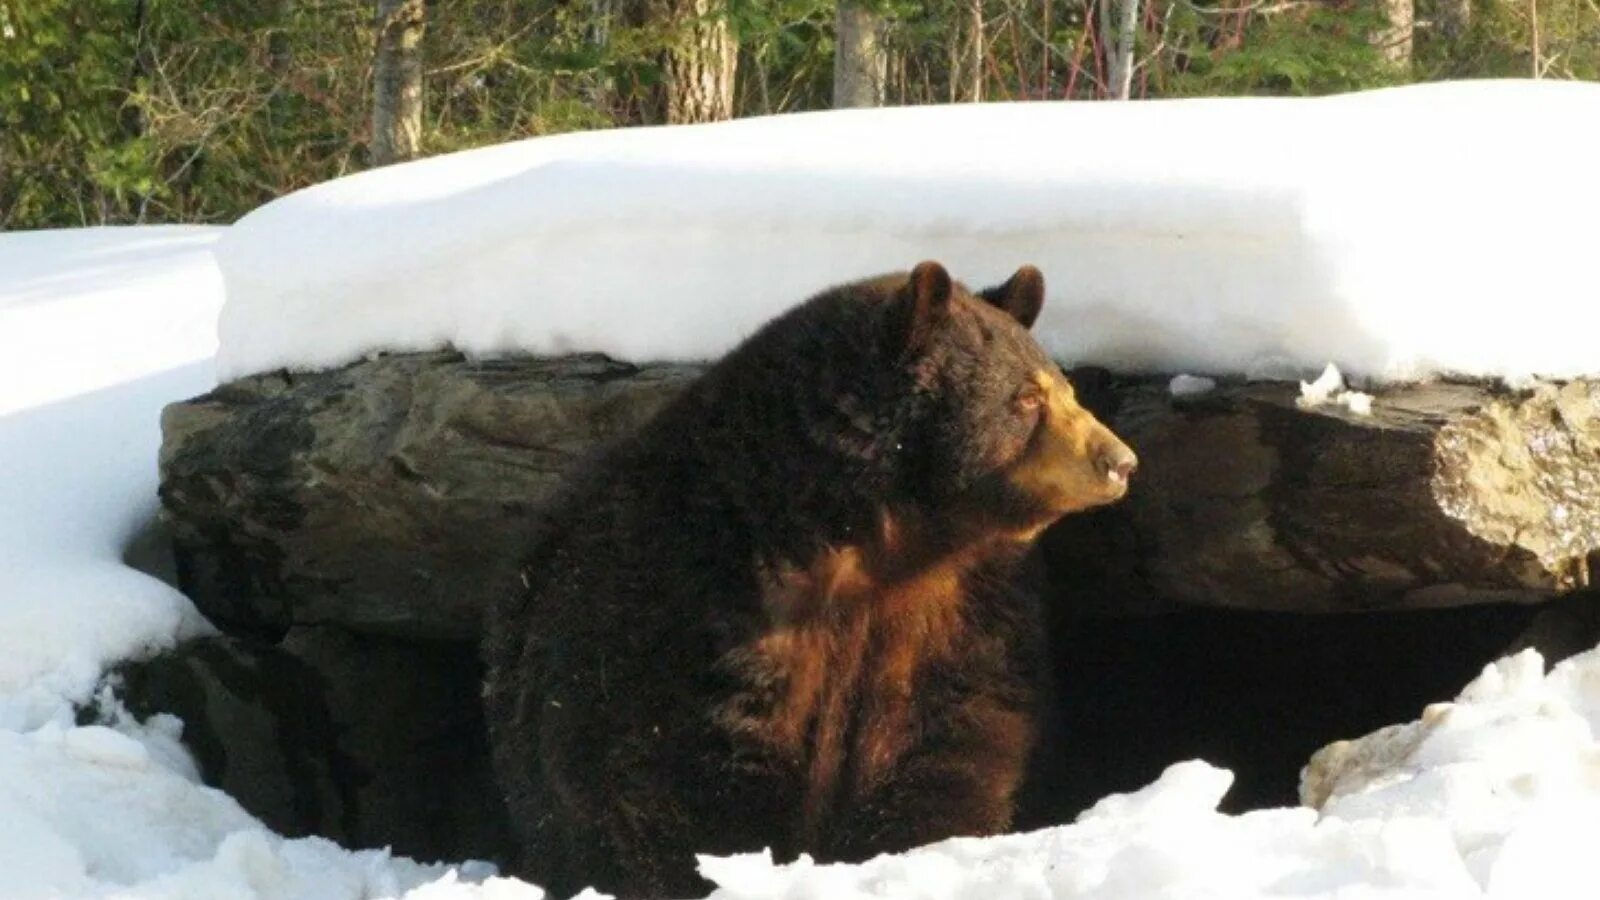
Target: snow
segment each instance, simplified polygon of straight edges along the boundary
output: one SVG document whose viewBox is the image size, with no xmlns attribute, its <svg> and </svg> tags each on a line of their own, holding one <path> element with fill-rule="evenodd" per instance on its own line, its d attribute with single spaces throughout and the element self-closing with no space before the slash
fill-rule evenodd
<svg viewBox="0 0 1600 900">
<path fill-rule="evenodd" d="M 161 404 L 209 389 L 221 284 L 209 251 L 220 232 L 215 229 L 163 228 L 123 232 L 110 229 L 12 234 L 0 238 L 0 456 L 6 475 L 0 482 L 0 665 L 0 729 L 28 730 L 50 721 L 70 724 L 70 703 L 85 701 L 105 665 L 196 633 L 204 623 L 178 591 L 122 564 L 123 550 L 156 513 L 156 459 Z"/>
<path fill-rule="evenodd" d="M 154 513 L 160 406 L 211 387 L 219 327 L 222 374 L 337 364 L 374 351 L 452 345 L 473 353 L 594 349 L 634 358 L 711 358 L 782 308 L 827 284 L 936 257 L 978 285 L 1034 261 L 1052 280 L 1040 337 L 1064 361 L 1194 373 L 1169 384 L 1174 395 L 1209 389 L 1208 375 L 1313 374 L 1305 399 L 1363 411 L 1343 374 L 1382 379 L 1452 372 L 1520 378 L 1596 370 L 1594 274 L 1583 240 L 1600 194 L 1587 131 L 1600 125 L 1600 86 L 1482 82 L 1421 87 L 1340 98 L 853 111 L 696 127 L 546 138 L 362 174 L 282 198 L 227 230 L 156 228 L 0 235 L 0 759 L 0 895 L 9 898 L 538 900 L 543 892 L 477 864 L 423 865 L 386 852 L 276 836 L 224 794 L 201 785 L 173 716 L 134 721 L 101 678 L 114 662 L 155 652 L 208 628 L 182 595 L 123 561 Z M 1325 748 L 1303 773 L 1304 808 L 1218 813 L 1232 775 L 1198 760 L 1176 763 L 1142 791 L 1107 797 L 1068 826 L 985 839 L 957 839 L 856 865 L 776 864 L 762 854 L 700 860 L 719 900 L 881 898 L 1553 898 L 1593 896 L 1600 810 L 1600 648 L 1546 672 L 1531 651 L 1491 665 L 1454 702 L 1430 705 L 1418 720 Z M 80 724 L 77 711 L 92 700 L 100 720 Z M 1173 154 L 1171 135 L 1204 135 Z"/>
<path fill-rule="evenodd" d="M 1327 360 L 1362 378 L 1407 379 L 1443 372 L 1512 378 L 1600 371 L 1600 306 L 1589 221 L 1600 204 L 1600 85 L 1549 81 L 1478 81 L 1430 84 L 1318 99 L 1206 99 L 1113 104 L 997 104 L 817 112 L 692 127 L 618 130 L 547 137 L 396 166 L 322 184 L 271 202 L 238 222 L 217 249 L 228 292 L 219 365 L 225 378 L 272 369 L 334 367 L 375 351 L 454 347 L 471 354 L 592 350 L 632 359 L 713 359 L 778 312 L 828 285 L 937 258 L 972 285 L 995 283 L 1026 262 L 1043 268 L 1050 293 L 1036 333 L 1058 359 L 1125 370 L 1292 377 L 1314 373 Z"/>
<path fill-rule="evenodd" d="M 165 403 L 210 389 L 222 284 L 211 254 L 219 229 L 143 228 L 0 234 L 0 591 L 0 895 L 10 900 L 117 897 L 138 900 L 340 900 L 397 895 L 448 872 L 371 850 L 350 852 L 323 840 L 286 840 L 273 834 L 226 796 L 203 785 L 179 740 L 182 724 L 168 715 L 135 723 L 98 684 L 107 665 L 166 647 L 207 627 L 183 595 L 122 561 L 129 544 L 155 514 L 160 410 Z M 111 715 L 107 722 L 78 726 L 74 708 L 93 699 Z"/>
<path fill-rule="evenodd" d="M 0 243 L 0 364 L 8 376 L 0 395 L 0 415 L 36 407 L 170 370 L 180 364 L 209 362 L 215 352 L 221 284 L 210 250 L 223 230 L 204 227 L 161 227 L 134 230 L 109 228 L 6 233 Z M 210 379 L 209 363 L 196 383 Z"/>
<path fill-rule="evenodd" d="M 1191 396 L 1207 393 L 1215 389 L 1216 381 L 1210 378 L 1181 373 L 1171 379 L 1168 386 L 1169 394 L 1174 397 Z"/>
<path fill-rule="evenodd" d="M 1347 388 L 1343 375 L 1335 364 L 1329 362 L 1320 375 L 1312 382 L 1300 382 L 1300 394 L 1296 401 L 1298 406 L 1309 409 L 1321 406 L 1343 406 L 1354 414 L 1362 416 L 1370 415 L 1374 398 L 1369 394 Z"/>
</svg>

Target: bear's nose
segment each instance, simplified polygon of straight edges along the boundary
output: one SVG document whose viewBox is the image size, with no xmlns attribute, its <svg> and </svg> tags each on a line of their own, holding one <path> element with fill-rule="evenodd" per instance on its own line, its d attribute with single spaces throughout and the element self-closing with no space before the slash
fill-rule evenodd
<svg viewBox="0 0 1600 900">
<path fill-rule="evenodd" d="M 1138 460 L 1133 451 L 1120 442 L 1103 451 L 1100 457 L 1100 466 L 1107 479 L 1126 487 L 1133 473 L 1137 470 Z"/>
</svg>

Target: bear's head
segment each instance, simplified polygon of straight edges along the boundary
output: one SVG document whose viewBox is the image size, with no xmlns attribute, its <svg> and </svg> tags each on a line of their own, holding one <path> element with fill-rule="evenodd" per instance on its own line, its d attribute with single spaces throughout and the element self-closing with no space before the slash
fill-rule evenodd
<svg viewBox="0 0 1600 900">
<path fill-rule="evenodd" d="M 890 287 L 892 295 L 884 298 L 892 347 L 896 343 L 924 401 L 910 436 L 907 458 L 916 461 L 910 482 L 923 503 L 938 510 L 980 517 L 984 526 L 1030 535 L 1064 515 L 1115 501 L 1125 495 L 1138 459 L 1122 441 L 1077 402 L 1072 385 L 1029 333 L 1044 302 L 1044 279 L 1037 269 L 1025 265 L 1003 284 L 974 294 L 957 284 L 937 262 L 924 262 Z"/>
</svg>

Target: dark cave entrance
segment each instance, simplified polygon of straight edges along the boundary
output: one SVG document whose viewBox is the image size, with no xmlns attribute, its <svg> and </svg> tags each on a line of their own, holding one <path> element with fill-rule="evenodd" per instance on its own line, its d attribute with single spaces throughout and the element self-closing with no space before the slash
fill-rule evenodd
<svg viewBox="0 0 1600 900">
<path fill-rule="evenodd" d="M 1317 748 L 1417 717 L 1428 703 L 1451 699 L 1484 665 L 1513 649 L 1533 643 L 1552 660 L 1596 643 L 1596 602 L 1582 594 L 1540 605 L 1484 605 L 1422 611 L 1327 615 L 1189 610 L 1142 616 L 1062 615 L 1053 623 L 1056 688 L 1036 762 L 1021 799 L 1017 830 L 1067 823 L 1105 794 L 1140 789 L 1174 762 L 1197 757 L 1234 771 L 1237 780 L 1223 803 L 1226 811 L 1295 804 L 1299 770 Z M 490 771 L 478 701 L 480 675 L 474 647 L 468 643 L 421 643 L 357 635 L 334 626 L 299 627 L 281 640 L 220 636 L 202 639 L 120 672 L 125 701 L 139 715 L 168 711 L 181 717 L 206 781 L 227 791 L 271 827 L 290 836 L 319 834 L 355 847 L 392 846 L 395 852 L 425 860 L 510 859 L 510 849 Z"/>
<path fill-rule="evenodd" d="M 1577 595 L 1540 605 L 1493 604 L 1404 612 L 1313 614 L 1192 610 L 1137 617 L 1061 616 L 1056 623 L 1054 715 L 1035 763 L 1018 824 L 1021 829 L 1066 823 L 1105 794 L 1135 790 L 1151 782 L 1170 764 L 1195 757 L 1233 771 L 1236 781 L 1222 804 L 1226 812 L 1298 804 L 1298 773 L 1314 752 L 1333 741 L 1359 737 L 1384 726 L 1413 721 L 1429 703 L 1451 700 L 1484 666 L 1507 653 L 1534 645 L 1551 664 L 1596 642 L 1596 603 L 1586 595 Z"/>
</svg>

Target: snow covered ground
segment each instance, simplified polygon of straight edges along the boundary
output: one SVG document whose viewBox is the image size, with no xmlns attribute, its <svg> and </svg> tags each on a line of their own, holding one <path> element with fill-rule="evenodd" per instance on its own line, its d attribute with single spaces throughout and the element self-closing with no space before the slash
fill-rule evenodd
<svg viewBox="0 0 1600 900">
<path fill-rule="evenodd" d="M 123 563 L 124 550 L 156 512 L 158 417 L 164 403 L 210 389 L 222 284 L 211 256 L 217 229 L 149 228 L 0 234 L 0 899 L 40 898 L 264 898 L 338 900 L 390 895 L 443 874 L 378 852 L 350 853 L 322 840 L 285 841 L 270 833 L 225 795 L 199 785 L 192 763 L 176 740 L 181 725 L 171 718 L 78 727 L 73 707 L 90 699 L 105 668 L 115 661 L 151 652 L 207 627 L 184 596 Z"/>
<path fill-rule="evenodd" d="M 106 663 L 197 630 L 203 624 L 184 598 L 166 585 L 122 566 L 121 555 L 140 527 L 154 516 L 159 407 L 172 399 L 209 389 L 221 284 L 209 252 L 220 232 L 214 229 L 173 228 L 8 234 L 0 238 L 0 599 L 0 728 L 30 729 L 50 721 L 70 723 L 67 702 L 83 700 Z"/>
<path fill-rule="evenodd" d="M 222 369 L 226 377 L 282 366 L 317 367 L 346 362 L 374 349 L 426 349 L 449 343 L 469 353 L 590 349 L 628 358 L 714 358 L 779 310 L 832 283 L 939 258 L 964 281 L 993 283 L 1027 261 L 1045 271 L 1050 296 L 1035 332 L 1058 358 L 1125 369 L 1311 378 L 1330 361 L 1357 378 L 1420 376 L 1435 372 L 1569 375 L 1593 368 L 1592 335 L 1600 331 L 1592 218 L 1600 203 L 1600 85 L 1550 81 L 1440 83 L 1320 99 L 1218 99 L 1119 104 L 1000 104 L 818 112 L 687 128 L 631 129 L 540 138 L 360 174 L 283 197 L 240 220 L 218 247 L 229 298 L 222 325 Z"/>
<path fill-rule="evenodd" d="M 538 888 L 485 874 L 273 835 L 225 796 L 198 783 L 174 718 L 132 722 L 102 691 L 108 722 L 79 726 L 74 715 L 113 661 L 150 652 L 207 629 L 183 596 L 124 563 L 127 545 L 154 513 L 159 407 L 210 387 L 221 294 L 224 373 L 331 364 L 371 351 L 454 344 L 470 351 L 600 349 L 626 356 L 711 357 L 782 307 L 829 282 L 937 256 L 977 283 L 1031 260 L 1045 267 L 1053 292 L 1039 333 L 1069 359 L 1212 374 L 1282 369 L 1309 377 L 1330 360 L 1357 374 L 1401 376 L 1440 369 L 1490 375 L 1600 371 L 1589 221 L 1600 197 L 1587 129 L 1600 127 L 1600 85 L 1438 85 L 1352 98 L 827 113 L 703 128 L 559 137 L 413 164 L 337 181 L 272 203 L 231 229 L 136 229 L 0 235 L 0 900 L 35 897 L 532 900 Z M 1303 793 L 1321 807 L 1218 814 L 1231 775 L 1198 761 L 1181 762 L 1141 792 L 1105 798 L 1073 825 L 1001 838 L 956 840 L 856 866 L 775 865 L 759 855 L 702 861 L 719 900 L 858 898 L 1565 898 L 1600 894 L 1600 650 L 1545 672 L 1531 652 L 1488 668 L 1454 703 L 1431 706 L 1418 721 L 1327 749 L 1309 767 Z M 1538 165 L 1521 151 L 1538 135 Z"/>
</svg>

